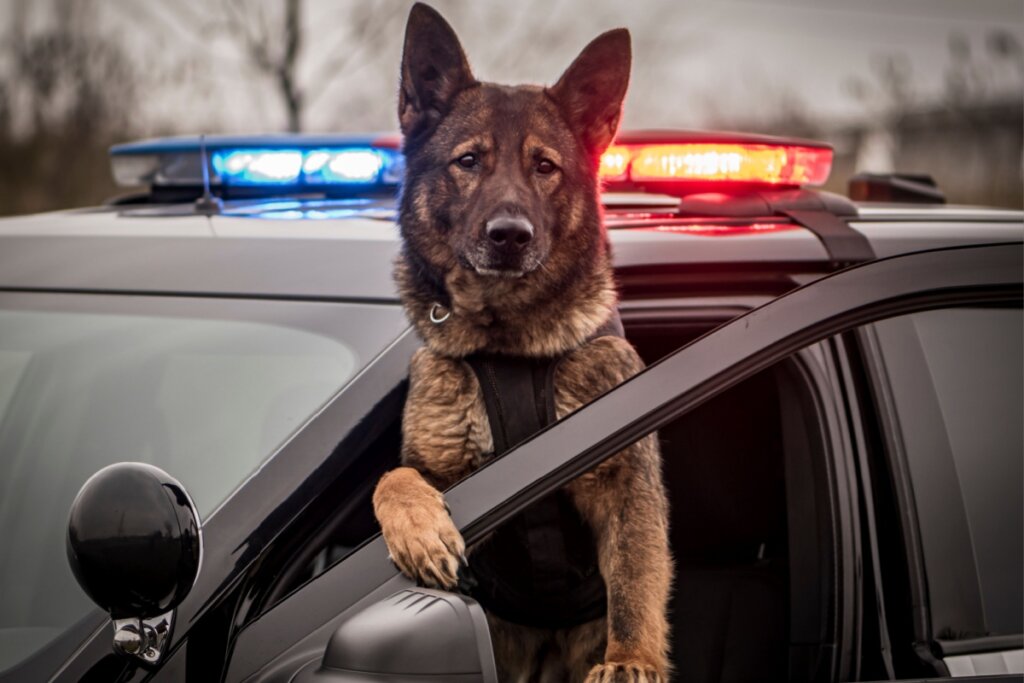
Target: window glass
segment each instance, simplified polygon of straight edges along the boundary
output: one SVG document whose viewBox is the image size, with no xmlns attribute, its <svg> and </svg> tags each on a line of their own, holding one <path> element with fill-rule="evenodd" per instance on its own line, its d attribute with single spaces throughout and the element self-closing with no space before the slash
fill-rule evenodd
<svg viewBox="0 0 1024 683">
<path fill-rule="evenodd" d="M 0 671 L 15 664 L 83 616 L 93 607 L 72 577 L 65 555 L 66 523 L 71 502 L 86 478 L 113 462 L 140 461 L 157 465 L 184 483 L 204 520 L 244 479 L 405 327 L 400 308 L 384 306 L 322 305 L 313 312 L 338 318 L 336 336 L 270 323 L 265 313 L 256 320 L 237 319 L 238 309 L 255 310 L 261 302 L 223 304 L 236 319 L 210 317 L 210 300 L 184 305 L 204 309 L 202 316 L 181 315 L 180 300 L 174 316 L 0 308 L 0 537 L 5 547 L 0 555 Z M 311 304 L 268 303 L 287 322 L 308 314 Z M 160 312 L 160 301 L 146 307 Z"/>
<path fill-rule="evenodd" d="M 906 451 L 918 512 L 929 587 L 934 631 L 939 638 L 953 638 L 1022 632 L 1024 570 L 1024 440 L 1022 436 L 1022 385 L 1022 317 L 1020 308 L 961 308 L 930 311 L 897 318 L 876 324 Z M 975 562 L 977 589 L 961 574 L 954 582 L 952 570 L 966 558 Z M 949 514 L 959 506 L 966 521 L 966 533 L 960 536 Z M 978 607 L 956 602 L 969 600 L 972 594 L 980 594 L 980 619 L 967 617 Z"/>
</svg>

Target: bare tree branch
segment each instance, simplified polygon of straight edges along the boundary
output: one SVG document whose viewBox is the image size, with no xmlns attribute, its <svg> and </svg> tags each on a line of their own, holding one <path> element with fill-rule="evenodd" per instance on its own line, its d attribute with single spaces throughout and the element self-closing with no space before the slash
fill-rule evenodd
<svg viewBox="0 0 1024 683">
<path fill-rule="evenodd" d="M 360 11 L 354 12 L 353 22 L 348 32 L 355 40 L 340 41 L 337 48 L 323 60 L 315 70 L 309 82 L 319 85 L 316 89 L 309 92 L 307 96 L 307 104 L 311 106 L 317 101 L 337 83 L 341 82 L 336 76 L 365 58 L 368 49 L 378 47 L 382 38 L 396 30 L 396 19 L 402 17 L 401 9 L 394 7 L 387 13 L 381 12 L 377 5 L 371 6 L 377 11 L 367 11 L 368 5 L 360 5 Z"/>
</svg>

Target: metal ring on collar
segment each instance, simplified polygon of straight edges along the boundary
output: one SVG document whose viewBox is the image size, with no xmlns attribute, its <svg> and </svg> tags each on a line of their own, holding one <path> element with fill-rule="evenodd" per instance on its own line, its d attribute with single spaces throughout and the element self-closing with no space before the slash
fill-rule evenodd
<svg viewBox="0 0 1024 683">
<path fill-rule="evenodd" d="M 451 315 L 451 310 L 446 310 L 439 304 L 435 303 L 432 307 L 429 314 L 430 321 L 435 324 L 440 324 L 446 321 Z M 443 315 L 438 315 L 439 310 L 445 311 Z"/>
</svg>

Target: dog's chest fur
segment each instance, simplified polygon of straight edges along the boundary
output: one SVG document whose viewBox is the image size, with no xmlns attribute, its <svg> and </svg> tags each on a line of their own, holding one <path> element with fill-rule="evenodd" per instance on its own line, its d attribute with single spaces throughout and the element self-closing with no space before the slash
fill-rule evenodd
<svg viewBox="0 0 1024 683">
<path fill-rule="evenodd" d="M 410 391 L 403 420 L 403 458 L 407 464 L 429 473 L 438 488 L 446 488 L 482 465 L 494 453 L 494 444 L 481 388 L 475 374 L 464 360 L 435 353 L 431 348 L 422 348 L 415 354 L 410 367 Z M 556 416 L 560 419 L 640 370 L 639 360 L 629 343 L 618 337 L 601 337 L 570 351 L 558 365 L 554 378 Z M 416 462 L 422 453 L 431 453 L 431 462 Z"/>
</svg>

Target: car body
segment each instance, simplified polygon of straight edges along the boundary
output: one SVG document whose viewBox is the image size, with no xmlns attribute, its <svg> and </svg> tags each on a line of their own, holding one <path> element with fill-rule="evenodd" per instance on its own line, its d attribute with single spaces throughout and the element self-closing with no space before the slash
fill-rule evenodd
<svg viewBox="0 0 1024 683">
<path fill-rule="evenodd" d="M 604 198 L 626 333 L 651 367 L 446 492 L 456 522 L 470 543 L 522 507 L 655 428 L 662 439 L 677 567 L 673 645 L 679 674 L 694 680 L 858 680 L 1019 673 L 1024 665 L 1021 617 L 1021 212 L 935 203 L 860 203 L 808 189 L 709 184 L 679 197 L 636 186 Z M 9 609 L 4 680 L 286 681 L 321 659 L 332 633 L 351 615 L 408 585 L 388 562 L 368 501 L 377 477 L 397 463 L 407 364 L 419 342 L 406 323 L 389 272 L 400 247 L 392 197 L 358 190 L 342 197 L 263 197 L 245 192 L 213 209 L 195 205 L 194 187 L 175 197 L 144 195 L 101 207 L 0 220 L 0 445 L 9 462 L 0 517 L 9 550 L 0 564 Z M 92 472 L 118 460 L 140 460 L 161 466 L 188 487 L 203 518 L 204 556 L 194 587 L 176 611 L 167 651 L 155 667 L 112 652 L 110 620 L 85 602 L 63 561 L 63 533 L 69 500 Z M 659 135 L 625 139 L 646 144 Z"/>
</svg>

